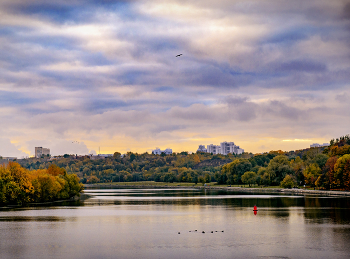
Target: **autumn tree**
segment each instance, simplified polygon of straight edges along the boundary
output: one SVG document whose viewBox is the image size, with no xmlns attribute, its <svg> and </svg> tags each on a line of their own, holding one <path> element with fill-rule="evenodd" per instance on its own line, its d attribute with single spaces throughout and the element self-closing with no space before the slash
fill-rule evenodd
<svg viewBox="0 0 350 259">
<path fill-rule="evenodd" d="M 350 189 L 350 154 L 345 154 L 347 155 L 344 155 L 338 159 L 334 166 L 334 174 L 335 184 L 341 188 L 344 188 L 348 190 Z"/>
<path fill-rule="evenodd" d="M 323 172 L 326 176 L 326 180 L 328 184 L 330 189 L 333 189 L 335 186 L 336 182 L 334 174 L 334 167 L 338 159 L 335 155 L 334 157 L 330 157 L 327 161 L 323 170 L 324 170 Z"/>
<path fill-rule="evenodd" d="M 304 170 L 305 183 L 311 186 L 315 186 L 315 183 L 318 178 L 321 174 L 321 170 L 318 164 L 314 163 L 306 167 L 305 172 Z"/>
<path fill-rule="evenodd" d="M 305 179 L 303 172 L 305 168 L 305 166 L 303 161 L 298 155 L 296 158 L 291 160 L 290 164 L 294 172 L 294 175 L 295 179 L 299 186 L 304 184 L 304 177 Z"/>
</svg>

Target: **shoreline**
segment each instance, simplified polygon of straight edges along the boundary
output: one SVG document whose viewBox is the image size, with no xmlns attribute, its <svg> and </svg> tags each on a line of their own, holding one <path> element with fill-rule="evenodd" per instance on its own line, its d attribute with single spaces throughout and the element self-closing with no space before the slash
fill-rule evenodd
<svg viewBox="0 0 350 259">
<path fill-rule="evenodd" d="M 237 187 L 233 187 L 207 186 L 178 186 L 156 185 L 126 185 L 104 184 L 84 184 L 84 187 L 91 188 L 110 188 L 112 187 L 118 189 L 132 188 L 139 189 L 192 189 L 219 190 L 239 192 L 246 192 L 258 194 L 262 194 L 275 193 L 283 194 L 306 195 L 316 195 L 329 197 L 330 196 L 341 196 L 350 197 L 350 191 L 342 191 L 320 190 L 316 190 L 294 189 L 272 188 L 259 188 Z"/>
</svg>

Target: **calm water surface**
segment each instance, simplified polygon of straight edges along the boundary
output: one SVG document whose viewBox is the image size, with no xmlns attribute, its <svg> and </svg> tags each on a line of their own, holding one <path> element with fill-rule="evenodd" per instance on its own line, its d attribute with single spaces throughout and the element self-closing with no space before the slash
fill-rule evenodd
<svg viewBox="0 0 350 259">
<path fill-rule="evenodd" d="M 85 258 L 193 258 L 340 258 L 350 258 L 350 198 L 306 196 L 257 195 L 218 191 L 210 191 L 183 189 L 89 189 L 84 191 L 88 198 L 82 201 L 58 206 L 4 210 L 0 210 L 0 258 Z M 258 205 L 259 211 L 254 216 L 253 205 Z"/>
</svg>

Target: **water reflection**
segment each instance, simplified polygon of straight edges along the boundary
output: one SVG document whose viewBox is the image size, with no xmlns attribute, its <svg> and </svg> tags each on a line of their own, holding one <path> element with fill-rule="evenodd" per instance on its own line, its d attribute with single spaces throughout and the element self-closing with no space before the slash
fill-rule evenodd
<svg viewBox="0 0 350 259">
<path fill-rule="evenodd" d="M 210 190 L 184 189 L 110 189 L 92 190 L 88 189 L 79 203 L 74 202 L 45 207 L 0 210 L 0 258 L 128 258 L 189 258 L 193 259 L 202 258 L 347 258 L 350 251 L 348 244 L 350 240 L 349 198 L 272 195 L 259 195 Z M 258 212 L 254 213 L 253 208 L 256 204 Z"/>
<path fill-rule="evenodd" d="M 35 221 L 39 221 L 37 222 L 43 221 L 52 222 L 57 221 L 55 222 L 62 221 L 66 221 L 66 218 L 60 217 L 51 217 L 39 216 L 35 217 L 25 216 L 12 216 L 10 217 L 0 217 L 0 222 L 16 222 Z"/>
</svg>

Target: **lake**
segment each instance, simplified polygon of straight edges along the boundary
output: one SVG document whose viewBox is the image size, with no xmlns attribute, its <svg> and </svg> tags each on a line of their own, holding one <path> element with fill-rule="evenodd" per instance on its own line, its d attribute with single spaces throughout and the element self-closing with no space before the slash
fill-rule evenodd
<svg viewBox="0 0 350 259">
<path fill-rule="evenodd" d="M 266 258 L 350 258 L 350 197 L 330 197 L 265 194 L 261 195 L 209 190 L 185 189 L 86 189 L 82 201 L 46 206 L 0 210 L 0 258 L 46 258 L 143 258 L 147 259 L 162 258 Z M 258 208 L 256 216 L 252 208 L 255 204 Z"/>
</svg>

